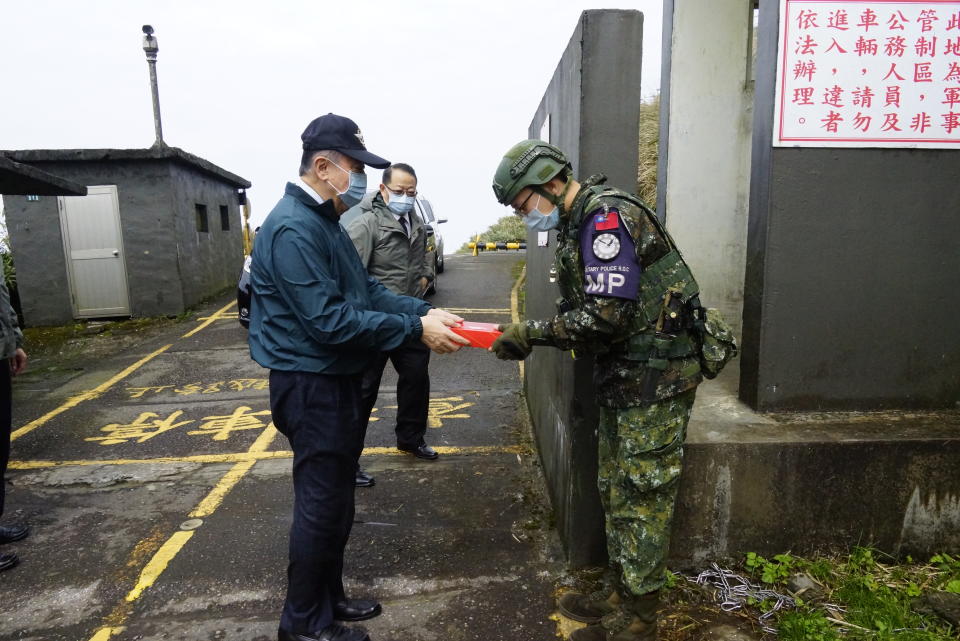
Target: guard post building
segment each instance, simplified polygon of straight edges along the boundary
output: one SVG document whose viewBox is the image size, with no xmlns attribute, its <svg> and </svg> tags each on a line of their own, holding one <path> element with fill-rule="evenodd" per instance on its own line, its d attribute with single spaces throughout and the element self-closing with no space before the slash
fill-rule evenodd
<svg viewBox="0 0 960 641">
<path fill-rule="evenodd" d="M 96 149 L 0 151 L 0 155 L 86 186 L 87 196 L 4 195 L 4 210 L 21 293 L 25 321 L 30 326 L 64 324 L 76 319 L 104 317 L 174 315 L 235 283 L 243 262 L 240 207 L 251 182 L 181 149 L 164 145 L 145 149 Z"/>
</svg>

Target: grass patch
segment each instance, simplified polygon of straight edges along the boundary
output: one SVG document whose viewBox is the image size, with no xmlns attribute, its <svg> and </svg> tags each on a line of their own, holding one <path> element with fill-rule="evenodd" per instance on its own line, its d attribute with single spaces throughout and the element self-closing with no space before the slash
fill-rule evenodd
<svg viewBox="0 0 960 641">
<path fill-rule="evenodd" d="M 960 593 L 960 558 L 938 553 L 926 563 L 916 563 L 908 556 L 903 563 L 865 547 L 857 547 L 846 557 L 807 559 L 786 554 L 776 555 L 770 560 L 752 553 L 745 558 L 745 570 L 753 579 L 781 593 L 786 593 L 789 580 L 799 574 L 805 574 L 814 580 L 815 587 L 797 591 L 797 608 L 778 614 L 776 622 L 779 637 L 785 641 L 831 641 L 839 639 L 889 641 L 944 641 L 957 638 L 957 630 L 925 605 L 924 596 L 938 592 Z"/>
<path fill-rule="evenodd" d="M 23 329 L 25 348 L 32 363 L 31 370 L 35 370 L 37 365 L 51 367 L 56 367 L 55 363 L 62 363 L 89 356 L 100 351 L 99 347 L 106 343 L 115 342 L 120 337 L 133 336 L 152 329 L 170 326 L 183 320 L 182 315 L 174 318 L 162 317 L 149 317 L 109 321 L 81 322 L 60 326 L 31 327 Z"/>
</svg>

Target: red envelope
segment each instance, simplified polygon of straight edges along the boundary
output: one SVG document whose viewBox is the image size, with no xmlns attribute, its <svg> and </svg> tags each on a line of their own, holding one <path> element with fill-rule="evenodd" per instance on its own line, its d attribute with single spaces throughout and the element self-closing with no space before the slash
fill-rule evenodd
<svg viewBox="0 0 960 641">
<path fill-rule="evenodd" d="M 503 333 L 497 329 L 498 325 L 493 323 L 484 323 L 463 321 L 457 325 L 450 327 L 451 331 L 469 340 L 471 347 L 483 348 L 485 349 L 491 347 L 494 341 Z"/>
</svg>

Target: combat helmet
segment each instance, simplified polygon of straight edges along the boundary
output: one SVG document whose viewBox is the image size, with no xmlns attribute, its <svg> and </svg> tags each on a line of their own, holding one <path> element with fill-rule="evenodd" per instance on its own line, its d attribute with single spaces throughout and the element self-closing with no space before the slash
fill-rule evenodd
<svg viewBox="0 0 960 641">
<path fill-rule="evenodd" d="M 561 149 L 543 141 L 530 139 L 520 142 L 507 151 L 495 173 L 492 186 L 498 202 L 508 206 L 524 187 L 534 187 L 544 184 L 562 172 L 570 172 L 571 166 Z"/>
</svg>

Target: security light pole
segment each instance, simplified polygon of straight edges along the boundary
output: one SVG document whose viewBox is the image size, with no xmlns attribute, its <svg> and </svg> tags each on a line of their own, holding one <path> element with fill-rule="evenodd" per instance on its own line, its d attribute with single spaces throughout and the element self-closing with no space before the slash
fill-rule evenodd
<svg viewBox="0 0 960 641">
<path fill-rule="evenodd" d="M 143 43 L 143 48 L 145 52 L 149 68 L 152 94 L 154 120 L 156 139 L 154 146 L 159 147 L 165 146 L 163 139 L 160 111 L 158 85 L 156 67 L 158 47 L 157 39 L 153 36 L 154 30 L 152 26 L 145 25 L 141 28 L 144 34 Z"/>
</svg>

